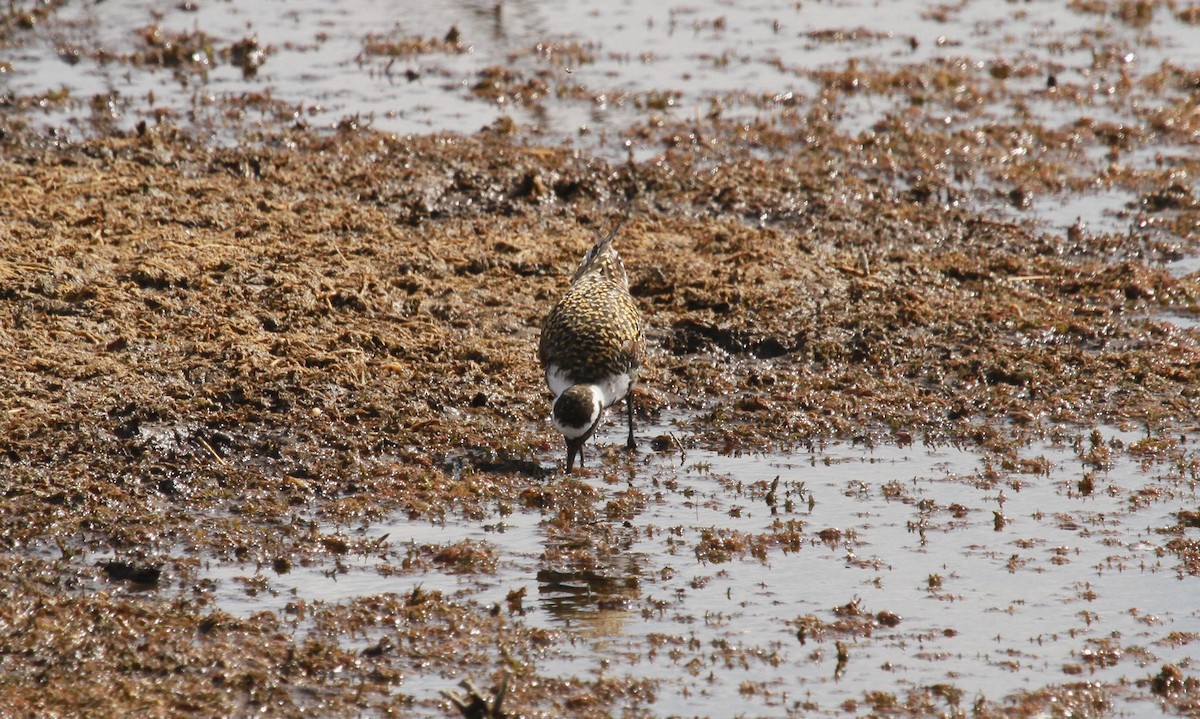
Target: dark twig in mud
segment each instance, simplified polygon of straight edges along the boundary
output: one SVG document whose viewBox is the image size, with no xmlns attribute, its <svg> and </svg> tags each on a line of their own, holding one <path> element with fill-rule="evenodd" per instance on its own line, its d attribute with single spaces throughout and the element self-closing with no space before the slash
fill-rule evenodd
<svg viewBox="0 0 1200 719">
<path fill-rule="evenodd" d="M 446 690 L 441 692 L 461 713 L 465 719 L 507 719 L 508 715 L 503 712 L 502 704 L 508 689 L 509 676 L 505 674 L 496 692 L 484 694 L 470 679 L 463 680 L 459 685 L 468 691 L 465 695 L 460 696 Z"/>
</svg>

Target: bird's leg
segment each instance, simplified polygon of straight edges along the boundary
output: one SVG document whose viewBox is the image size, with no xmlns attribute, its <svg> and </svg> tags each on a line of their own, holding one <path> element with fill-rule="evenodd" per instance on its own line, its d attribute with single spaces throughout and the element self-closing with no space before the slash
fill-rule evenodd
<svg viewBox="0 0 1200 719">
<path fill-rule="evenodd" d="M 636 449 L 636 443 L 634 435 L 634 415 L 633 394 L 632 387 L 626 396 L 628 423 L 629 432 L 627 442 L 627 449 L 632 450 Z"/>
</svg>

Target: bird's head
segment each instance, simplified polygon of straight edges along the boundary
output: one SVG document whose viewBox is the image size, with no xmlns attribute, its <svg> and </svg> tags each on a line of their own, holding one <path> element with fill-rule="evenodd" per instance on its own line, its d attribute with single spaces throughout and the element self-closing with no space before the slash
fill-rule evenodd
<svg viewBox="0 0 1200 719">
<path fill-rule="evenodd" d="M 603 410 L 603 394 L 596 385 L 576 384 L 563 391 L 554 402 L 552 416 L 554 426 L 564 437 L 567 447 L 567 472 L 572 471 L 576 455 L 580 455 L 582 464 L 581 450 L 584 443 L 594 432 L 600 420 Z"/>
</svg>

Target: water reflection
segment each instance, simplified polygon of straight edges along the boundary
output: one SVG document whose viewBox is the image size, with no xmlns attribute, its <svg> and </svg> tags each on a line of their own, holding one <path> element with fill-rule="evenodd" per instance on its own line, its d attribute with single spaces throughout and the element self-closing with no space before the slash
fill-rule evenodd
<svg viewBox="0 0 1200 719">
<path fill-rule="evenodd" d="M 641 597 L 639 576 L 642 568 L 634 557 L 627 557 L 602 573 L 596 570 L 562 571 L 543 569 L 537 572 L 540 606 L 563 627 L 571 628 L 587 637 L 616 637 L 626 633 L 628 623 L 638 615 L 633 608 Z"/>
</svg>

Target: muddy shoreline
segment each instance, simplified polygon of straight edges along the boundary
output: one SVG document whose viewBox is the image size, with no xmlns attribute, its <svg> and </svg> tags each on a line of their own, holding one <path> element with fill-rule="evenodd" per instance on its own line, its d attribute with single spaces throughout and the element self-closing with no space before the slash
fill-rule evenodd
<svg viewBox="0 0 1200 719">
<path fill-rule="evenodd" d="M 652 716 L 669 683 L 608 665 L 578 676 L 542 669 L 581 634 L 525 621 L 537 599 L 512 589 L 503 603 L 421 587 L 422 572 L 438 571 L 487 585 L 506 562 L 504 522 L 529 521 L 546 537 L 537 578 L 548 587 L 583 582 L 595 606 L 653 612 L 648 578 L 623 570 L 645 512 L 679 480 L 652 462 L 693 451 L 728 457 L 819 453 L 829 445 L 963 448 L 987 457 L 991 471 L 964 480 L 1015 491 L 1050 472 L 1023 452 L 1037 441 L 1072 447 L 1096 478 L 1069 491 L 1128 493 L 1131 508 L 1168 500 L 1180 507 L 1145 540 L 1189 583 L 1200 575 L 1194 500 L 1200 430 L 1200 286 L 1195 154 L 1139 170 L 1121 166 L 1121 154 L 1134 146 L 1196 147 L 1196 72 L 1166 65 L 1147 83 L 1118 90 L 1161 100 L 1140 130 L 1099 121 L 1050 128 L 1026 113 L 970 133 L 901 114 L 850 137 L 833 120 L 858 93 L 913 93 L 912 107 L 958 104 L 966 115 L 1017 71 L 946 63 L 904 73 L 866 65 L 819 73 L 822 97 L 759 125 L 713 115 L 692 122 L 653 115 L 627 134 L 662 150 L 649 160 L 612 161 L 578 149 L 550 146 L 504 121 L 470 134 L 394 135 L 348 121 L 331 130 L 285 121 L 224 144 L 172 114 L 135 126 L 52 133 L 15 111 L 0 126 L 0 474 L 4 477 L 0 516 L 0 714 L 7 716 L 441 716 L 455 711 L 435 690 L 467 677 L 486 689 L 509 677 L 509 716 Z M 637 396 L 644 432 L 632 457 L 601 440 L 590 471 L 567 478 L 536 357 L 538 324 L 595 236 L 626 219 L 619 242 L 651 346 Z M 1083 674 L 1123 651 L 1105 644 L 1025 691 L 967 698 L 952 683 L 885 690 L 811 710 L 904 717 L 951 712 L 1025 717 L 1065 707 L 1093 717 L 1158 707 L 1185 716 L 1200 704 L 1195 666 L 1136 666 L 1124 682 L 1089 682 Z M 238 584 L 251 599 L 291 572 L 313 569 L 338 577 L 366 561 L 397 590 L 330 601 L 284 597 L 282 609 L 236 615 L 221 606 L 212 566 L 250 567 Z M 1128 231 L 1039 226 L 989 211 L 1057 192 L 1090 193 L 1099 184 L 1135 194 Z M 860 548 L 850 531 L 796 521 L 756 537 L 710 530 L 684 553 L 729 567 L 816 546 Z M 898 618 L 854 601 L 787 625 L 832 657 Z M 497 526 L 495 539 L 398 544 L 366 530 L 397 518 L 421 525 Z M 1102 472 L 1119 456 L 1166 468 L 1174 483 L 1156 493 L 1107 482 Z M 1088 103 L 1086 88 L 1044 82 L 1039 67 L 1024 100 Z M 1095 176 L 1070 176 L 1086 147 L 1108 146 L 1113 157 Z M 774 504 L 776 488 L 725 480 L 729 494 Z M 687 655 L 687 641 L 661 635 L 645 652 Z M 711 652 L 734 665 L 774 660 L 722 646 Z M 1141 435 L 1124 443 L 1087 439 L 1096 426 Z M 783 712 L 771 687 L 743 692 Z M 1033 138 L 1044 151 L 1034 158 L 1010 151 Z M 803 484 L 781 490 L 799 512 Z M 968 513 L 941 503 L 948 525 Z"/>
<path fill-rule="evenodd" d="M 496 673 L 478 638 L 501 630 L 516 650 L 534 656 L 553 640 L 485 610 L 436 597 L 365 598 L 323 609 L 332 634 L 355 631 L 357 606 L 370 601 L 372 616 L 402 617 L 405 650 L 371 662 L 313 638 L 290 635 L 274 614 L 234 620 L 207 602 L 195 568 L 212 558 L 278 567 L 373 551 L 293 519 L 298 510 L 328 519 L 366 522 L 385 515 L 485 517 L 494 503 L 583 523 L 598 490 L 562 476 L 534 353 L 537 322 L 593 235 L 628 212 L 622 244 L 653 349 L 638 402 L 650 420 L 669 408 L 694 414 L 682 442 L 732 453 L 814 445 L 837 437 L 884 443 L 972 443 L 1002 454 L 1028 440 L 1100 421 L 1138 426 L 1167 443 L 1196 431 L 1199 363 L 1195 337 L 1153 314 L 1195 307 L 1196 280 L 1132 258 L 1110 264 L 1112 252 L 1136 253 L 1128 238 L 1042 235 L 936 204 L 886 196 L 860 180 L 831 180 L 810 160 L 730 163 L 717 178 L 670 164 L 636 168 L 639 194 L 626 205 L 627 170 L 488 137 L 392 139 L 367 132 L 218 152 L 180 136 L 150 134 L 44 148 L 8 145 L 6 191 L 4 428 L 6 577 L 6 703 L 20 713 L 66 712 L 218 715 L 263 706 L 283 715 L 314 705 L 330 716 L 396 704 L 414 680 L 408 641 L 429 642 L 433 625 L 452 631 L 455 652 L 422 664 L 452 663 L 484 678 Z M 538 692 L 514 685 L 515 707 L 575 707 L 572 691 L 587 694 L 580 715 L 603 715 L 624 693 L 650 691 L 635 682 L 564 687 L 542 680 Z M 464 546 L 418 560 L 487 573 L 488 552 Z M 98 558 L 162 571 L 145 589 L 111 572 Z M 782 205 L 800 189 L 805 209 L 754 227 L 745 217 Z M 740 198 L 713 206 L 735 186 Z"/>
</svg>

